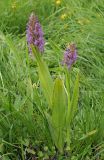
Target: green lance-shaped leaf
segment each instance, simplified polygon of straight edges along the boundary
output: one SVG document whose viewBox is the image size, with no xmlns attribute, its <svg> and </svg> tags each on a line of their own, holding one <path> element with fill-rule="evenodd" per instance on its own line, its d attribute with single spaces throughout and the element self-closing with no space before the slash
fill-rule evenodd
<svg viewBox="0 0 104 160">
<path fill-rule="evenodd" d="M 71 111 L 70 109 L 71 121 L 72 119 L 73 118 L 75 113 L 77 110 L 78 104 L 79 90 L 79 73 L 78 71 L 76 78 L 74 86 L 72 98 L 71 103 Z"/>
<path fill-rule="evenodd" d="M 77 74 L 74 86 L 73 93 L 71 101 L 70 100 L 70 72 L 69 74 L 67 70 L 66 72 L 66 81 L 69 81 L 69 86 L 67 83 L 68 98 L 68 110 L 66 118 L 66 141 L 68 146 L 70 147 L 70 124 L 73 118 L 75 113 L 77 110 L 78 101 L 79 93 L 79 71 Z"/>
<path fill-rule="evenodd" d="M 30 78 L 28 78 L 27 81 L 27 90 L 28 104 L 27 113 L 29 117 L 31 117 L 33 113 L 33 88 L 32 83 Z"/>
<path fill-rule="evenodd" d="M 69 118 L 68 118 L 70 115 L 71 102 L 70 97 L 70 73 L 68 69 L 69 68 L 65 68 L 65 75 L 66 83 L 66 87 L 68 98 L 68 107 L 66 119 L 66 124 L 67 126 L 69 122 Z"/>
<path fill-rule="evenodd" d="M 68 97 L 68 105 L 66 119 L 66 141 L 69 148 L 70 146 L 70 112 L 71 106 L 70 93 L 70 79 L 71 75 L 68 68 L 66 66 L 65 68 L 65 74 L 66 86 Z"/>
<path fill-rule="evenodd" d="M 38 66 L 39 77 L 42 88 L 46 99 L 48 104 L 49 104 L 49 108 L 50 107 L 52 106 L 52 102 L 51 101 L 52 97 L 53 83 L 50 73 L 46 64 L 43 60 L 39 52 L 32 46 L 32 50 L 35 56 Z"/>
<path fill-rule="evenodd" d="M 65 88 L 62 80 L 58 78 L 55 81 L 53 92 L 52 103 L 52 125 L 54 132 L 53 131 L 54 135 L 51 137 L 54 137 L 54 142 L 56 146 L 59 150 L 61 152 L 63 152 L 64 140 L 64 135 L 63 133 L 65 125 L 65 121 L 67 106 L 67 96 Z"/>
<path fill-rule="evenodd" d="M 52 123 L 52 117 L 49 113 L 45 112 L 45 117 L 48 123 L 48 128 L 50 132 L 52 140 L 53 140 L 53 143 L 55 143 L 55 139 L 54 136 L 55 138 L 54 133 L 55 132 L 54 127 Z"/>
</svg>

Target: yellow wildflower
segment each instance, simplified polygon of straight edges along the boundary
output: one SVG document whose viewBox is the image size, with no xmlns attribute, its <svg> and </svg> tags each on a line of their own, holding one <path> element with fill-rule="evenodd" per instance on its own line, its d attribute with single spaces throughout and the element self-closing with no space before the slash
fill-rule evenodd
<svg viewBox="0 0 104 160">
<path fill-rule="evenodd" d="M 87 24 L 91 23 L 90 22 L 90 20 L 88 19 L 84 19 L 84 23 Z"/>
<path fill-rule="evenodd" d="M 83 20 L 79 20 L 77 21 L 80 25 L 84 25 Z"/>
<path fill-rule="evenodd" d="M 60 0 L 56 0 L 56 5 L 60 5 L 61 3 L 61 1 Z"/>
<path fill-rule="evenodd" d="M 33 83 L 33 88 L 37 89 L 38 87 L 39 86 L 35 83 Z"/>
<path fill-rule="evenodd" d="M 80 25 L 83 25 L 91 23 L 90 22 L 90 20 L 88 19 L 81 19 L 77 21 Z"/>
<path fill-rule="evenodd" d="M 15 1 L 11 4 L 13 5 L 11 7 L 14 11 L 17 7 L 17 5 Z"/>
<path fill-rule="evenodd" d="M 67 14 L 65 13 L 63 14 L 62 14 L 60 18 L 63 20 L 67 17 Z"/>
</svg>

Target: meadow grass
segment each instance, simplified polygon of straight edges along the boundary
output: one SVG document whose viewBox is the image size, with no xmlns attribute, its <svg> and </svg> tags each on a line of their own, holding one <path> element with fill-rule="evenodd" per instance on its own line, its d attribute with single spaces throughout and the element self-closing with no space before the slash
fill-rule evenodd
<svg viewBox="0 0 104 160">
<path fill-rule="evenodd" d="M 5 0 L 0 2 L 0 149 L 1 159 L 25 159 L 26 150 L 24 149 L 28 148 L 28 153 L 31 159 L 34 150 L 29 150 L 29 148 L 37 148 L 38 159 L 43 159 L 44 156 L 54 155 L 53 144 L 48 131 L 46 125 L 40 112 L 38 106 L 45 107 L 45 101 L 39 87 L 39 78 L 37 72 L 37 66 L 28 55 L 28 51 L 25 34 L 26 26 L 29 16 L 32 11 L 36 12 L 43 27 L 46 44 L 45 45 L 45 51 L 44 58 L 49 67 L 50 71 L 54 77 L 61 73 L 60 67 L 58 66 L 62 60 L 65 47 L 69 42 L 76 42 L 78 53 L 78 59 L 76 64 L 73 68 L 73 75 L 79 67 L 80 71 L 80 94 L 77 114 L 72 124 L 71 134 L 72 138 L 71 140 L 70 157 L 71 160 L 104 160 L 104 84 L 104 12 L 104 0 L 84 0 L 86 1 L 78 0 L 60 0 L 60 4 L 57 4 L 55 0 L 44 0 L 40 1 L 28 0 L 20 0 L 16 1 L 12 0 Z M 59 155 L 58 159 L 65 159 L 65 157 Z M 43 151 L 46 146 L 48 147 L 48 151 Z"/>
</svg>

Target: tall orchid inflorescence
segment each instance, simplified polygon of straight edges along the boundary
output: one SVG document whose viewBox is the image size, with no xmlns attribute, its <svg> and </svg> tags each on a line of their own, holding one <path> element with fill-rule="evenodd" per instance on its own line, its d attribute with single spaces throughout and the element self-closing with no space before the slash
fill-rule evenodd
<svg viewBox="0 0 104 160">
<path fill-rule="evenodd" d="M 32 52 L 31 45 L 36 46 L 39 51 L 39 52 L 43 53 L 44 49 L 44 44 L 45 44 L 43 36 L 43 32 L 40 24 L 37 17 L 33 12 L 30 16 L 29 21 L 27 25 L 27 29 L 26 33 L 27 41 L 29 49 L 30 54 L 32 54 Z"/>
<path fill-rule="evenodd" d="M 72 65 L 76 62 L 77 58 L 77 52 L 75 44 L 70 44 L 66 49 L 64 54 L 64 58 L 63 63 L 65 65 L 70 69 Z"/>
</svg>

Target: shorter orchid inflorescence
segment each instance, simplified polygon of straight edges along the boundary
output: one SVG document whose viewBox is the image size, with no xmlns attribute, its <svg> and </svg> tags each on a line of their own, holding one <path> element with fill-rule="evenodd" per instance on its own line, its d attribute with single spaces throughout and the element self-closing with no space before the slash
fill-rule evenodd
<svg viewBox="0 0 104 160">
<path fill-rule="evenodd" d="M 77 58 L 77 52 L 75 44 L 73 44 L 75 43 L 71 44 L 67 47 L 65 51 L 64 56 L 63 64 L 65 65 L 70 69 L 72 65 L 76 62 Z"/>
</svg>

